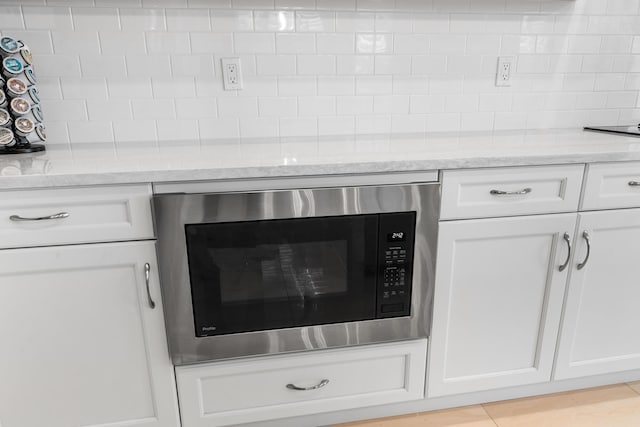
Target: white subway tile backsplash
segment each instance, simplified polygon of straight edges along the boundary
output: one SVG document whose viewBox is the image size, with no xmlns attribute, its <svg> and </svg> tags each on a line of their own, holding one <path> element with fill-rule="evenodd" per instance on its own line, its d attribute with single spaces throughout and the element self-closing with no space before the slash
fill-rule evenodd
<svg viewBox="0 0 640 427">
<path fill-rule="evenodd" d="M 167 120 L 157 121 L 156 125 L 157 127 L 158 140 L 161 141 L 199 140 L 199 124 L 197 120 L 193 119 L 179 119 L 177 120 Z"/>
<path fill-rule="evenodd" d="M 258 117 L 258 102 L 257 98 L 251 97 L 230 97 L 226 98 L 220 98 L 217 100 L 218 104 L 218 113 L 219 117 L 248 117 L 253 118 Z"/>
<path fill-rule="evenodd" d="M 337 58 L 337 74 L 342 75 L 350 75 L 359 74 L 370 75 L 374 73 L 375 66 L 374 57 L 373 55 L 340 55 Z"/>
<path fill-rule="evenodd" d="M 175 100 L 175 105 L 176 117 L 179 119 L 196 119 L 213 118 L 217 117 L 217 104 L 214 98 L 182 98 Z"/>
<path fill-rule="evenodd" d="M 71 143 L 84 143 L 88 142 L 97 143 L 101 143 L 114 142 L 114 137 L 112 127 L 112 123 L 109 121 L 99 121 L 93 120 L 89 122 L 83 121 L 78 122 L 74 121 L 68 121 L 69 138 Z"/>
<path fill-rule="evenodd" d="M 189 138 L 230 138 L 240 136 L 294 136 L 298 135 L 507 129 L 581 126 L 590 123 L 611 124 L 640 121 L 639 93 L 640 82 L 640 0 L 236 0 L 28 0 L 4 2 L 0 7 L 1 34 L 21 38 L 33 49 L 43 99 L 54 107 L 45 104 L 48 129 L 59 143 L 142 141 L 149 143 Z M 244 82 L 243 90 L 226 91 L 222 88 L 220 57 L 240 57 Z M 495 88 L 497 56 L 513 56 L 515 61 L 511 88 Z"/>
<path fill-rule="evenodd" d="M 53 31 L 51 34 L 54 52 L 56 54 L 65 54 L 96 55 L 100 54 L 100 47 L 98 35 L 96 32 L 64 31 Z"/>
<path fill-rule="evenodd" d="M 229 32 L 239 32 L 254 31 L 254 26 L 253 12 L 249 10 L 211 10 L 210 15 L 211 27 L 213 32 L 221 32 L 225 33 Z"/>
<path fill-rule="evenodd" d="M 297 55 L 297 71 L 299 75 L 332 75 L 336 74 L 336 57 L 329 55 Z"/>
<path fill-rule="evenodd" d="M 71 12 L 69 8 L 61 7 L 40 7 L 24 6 L 22 9 L 22 13 L 26 29 L 33 30 L 60 31 L 71 31 L 73 27 Z"/>
<path fill-rule="evenodd" d="M 9 30 L 20 29 L 24 29 L 25 27 L 22 17 L 22 13 L 19 6 L 0 6 L 0 28 L 5 31 Z"/>
<path fill-rule="evenodd" d="M 255 31 L 264 32 L 290 32 L 295 30 L 295 16 L 294 12 L 288 11 L 256 11 L 254 14 L 254 27 Z"/>
<path fill-rule="evenodd" d="M 225 119 L 214 119 L 198 120 L 200 138 L 205 139 L 236 138 L 240 136 L 238 119 L 233 119 L 227 118 Z"/>
<path fill-rule="evenodd" d="M 60 86 L 62 90 L 62 95 L 64 99 L 95 100 L 106 100 L 108 97 L 106 79 L 99 77 L 91 78 L 87 77 L 83 78 L 64 77 L 60 79 Z"/>
<path fill-rule="evenodd" d="M 308 54 L 315 53 L 316 47 L 316 39 L 314 34 L 281 33 L 276 35 L 276 50 L 278 54 Z"/>
<path fill-rule="evenodd" d="M 317 116 L 336 115 L 336 98 L 332 96 L 319 96 L 313 97 L 306 96 L 298 98 L 298 115 L 303 116 Z"/>
<path fill-rule="evenodd" d="M 245 117 L 239 119 L 240 136 L 249 138 L 254 137 L 274 137 L 279 136 L 279 122 L 278 118 L 243 118 Z"/>
<path fill-rule="evenodd" d="M 126 57 L 126 68 L 128 75 L 138 77 L 166 77 L 171 75 L 171 64 L 169 55 L 131 55 Z"/>
<path fill-rule="evenodd" d="M 298 107 L 297 98 L 293 97 L 263 97 L 258 100 L 258 106 L 259 116 L 264 117 L 270 117 L 293 116 L 297 115 Z"/>
<path fill-rule="evenodd" d="M 97 121 L 106 120 L 110 121 L 123 120 L 132 120 L 133 118 L 131 103 L 128 99 L 113 99 L 108 101 L 98 100 L 87 100 L 87 106 L 88 116 L 90 121 Z"/>
<path fill-rule="evenodd" d="M 149 32 L 154 31 L 166 31 L 167 27 L 164 9 L 144 8 L 145 9 L 124 8 L 120 10 L 120 20 L 122 30 L 130 32 L 141 31 Z"/>
<path fill-rule="evenodd" d="M 234 48 L 236 53 L 248 53 L 252 54 L 267 53 L 275 53 L 275 36 L 271 33 L 238 33 L 234 35 Z"/>
<path fill-rule="evenodd" d="M 155 119 L 159 120 L 174 119 L 176 116 L 174 100 L 170 99 L 133 99 L 131 103 L 134 120 L 151 120 Z"/>
<path fill-rule="evenodd" d="M 167 30 L 173 32 L 189 32 L 210 31 L 211 27 L 211 23 L 208 9 L 166 9 L 166 16 Z"/>
<path fill-rule="evenodd" d="M 355 34 L 319 34 L 316 36 L 317 44 L 317 52 L 321 54 L 351 54 L 355 52 Z"/>
<path fill-rule="evenodd" d="M 117 8 L 74 7 L 72 10 L 72 16 L 75 31 L 116 31 L 120 30 L 120 24 L 118 12 Z"/>
<path fill-rule="evenodd" d="M 349 33 L 366 32 L 373 32 L 376 24 L 376 16 L 374 13 L 358 12 L 336 12 L 336 32 L 345 32 Z"/>
</svg>

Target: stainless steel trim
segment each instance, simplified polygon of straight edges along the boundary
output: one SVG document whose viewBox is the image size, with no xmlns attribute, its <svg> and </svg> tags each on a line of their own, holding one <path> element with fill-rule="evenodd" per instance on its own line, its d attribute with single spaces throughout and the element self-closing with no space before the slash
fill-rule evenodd
<svg viewBox="0 0 640 427">
<path fill-rule="evenodd" d="M 491 196 L 492 195 L 500 196 L 507 195 L 505 196 L 520 195 L 525 195 L 531 193 L 532 189 L 530 188 L 524 188 L 523 190 L 515 191 L 508 191 L 496 190 L 494 189 L 490 191 Z"/>
<path fill-rule="evenodd" d="M 585 267 L 589 259 L 590 255 L 591 244 L 590 240 L 590 236 L 587 231 L 584 231 L 582 235 L 582 236 L 586 242 L 587 246 L 587 252 L 585 258 L 582 262 L 577 265 L 577 269 L 580 270 Z"/>
<path fill-rule="evenodd" d="M 283 353 L 325 348 L 330 348 L 428 337 L 431 325 L 437 234 L 437 224 L 440 206 L 440 183 L 333 188 L 214 194 L 163 194 L 153 196 L 154 219 L 158 238 L 159 271 L 169 348 L 174 364 L 181 365 L 209 360 L 226 359 L 265 354 Z M 195 334 L 184 224 L 240 221 L 397 212 L 416 211 L 416 225 L 412 290 L 411 316 L 253 332 L 197 338 Z"/>
<path fill-rule="evenodd" d="M 571 240 L 570 236 L 566 231 L 563 236 L 564 241 L 567 243 L 568 249 L 568 253 L 566 258 L 565 263 L 558 267 L 560 272 L 564 271 L 567 267 L 569 263 L 570 260 L 572 247 L 571 246 Z"/>
<path fill-rule="evenodd" d="M 48 216 L 38 217 L 24 217 L 17 215 L 11 215 L 9 218 L 10 220 L 15 222 L 30 221 L 34 221 L 53 220 L 66 218 L 70 216 L 70 214 L 66 212 L 62 212 L 54 214 Z"/>
<path fill-rule="evenodd" d="M 640 186 L 640 181 L 630 181 L 629 180 L 628 185 L 633 187 L 634 186 Z"/>
<path fill-rule="evenodd" d="M 299 387 L 291 383 L 286 385 L 286 388 L 293 390 L 300 391 L 307 391 L 319 389 L 327 385 L 330 381 L 327 379 L 322 379 L 321 382 L 314 386 L 308 387 Z"/>
<path fill-rule="evenodd" d="M 151 268 L 149 263 L 145 263 L 144 269 L 145 273 L 145 279 L 146 289 L 148 300 L 149 305 L 151 309 L 155 309 L 156 305 L 152 298 L 150 291 L 150 270 Z"/>
</svg>

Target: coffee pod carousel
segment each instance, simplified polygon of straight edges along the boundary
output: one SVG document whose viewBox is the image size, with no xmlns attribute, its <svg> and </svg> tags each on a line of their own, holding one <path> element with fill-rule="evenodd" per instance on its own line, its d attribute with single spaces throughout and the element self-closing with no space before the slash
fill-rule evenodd
<svg viewBox="0 0 640 427">
<path fill-rule="evenodd" d="M 32 68 L 32 57 L 29 49 L 22 41 L 7 37 L 0 37 L 0 154 L 11 154 L 36 152 L 45 150 L 43 143 L 46 138 L 35 75 Z"/>
</svg>

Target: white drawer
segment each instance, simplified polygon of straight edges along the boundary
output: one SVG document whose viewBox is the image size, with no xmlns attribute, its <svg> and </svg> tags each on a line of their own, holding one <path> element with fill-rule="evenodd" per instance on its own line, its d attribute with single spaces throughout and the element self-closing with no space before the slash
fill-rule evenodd
<svg viewBox="0 0 640 427">
<path fill-rule="evenodd" d="M 150 185 L 125 185 L 121 186 L 102 186 L 75 188 L 63 188 L 28 190 L 8 190 L 0 193 L 0 248 L 8 248 L 131 240 L 152 238 L 154 234 L 152 225 L 150 203 L 151 192 Z M 57 214 L 69 214 L 65 217 L 39 220 L 34 218 L 46 218 Z M 21 221 L 18 217 L 26 219 Z"/>
<path fill-rule="evenodd" d="M 183 427 L 203 427 L 222 426 L 326 412 L 382 404 L 421 399 L 424 391 L 427 339 L 408 342 L 368 346 L 349 349 L 325 350 L 302 354 L 264 357 L 252 360 L 223 362 L 175 368 Z M 311 387 L 326 381 L 326 385 L 312 390 L 293 390 L 286 386 Z"/>
<path fill-rule="evenodd" d="M 640 162 L 626 162 L 622 163 L 606 163 L 592 164 L 588 166 L 587 175 L 585 182 L 585 187 L 581 210 L 590 210 L 620 208 L 640 207 Z"/>
<path fill-rule="evenodd" d="M 579 202 L 584 165 L 560 165 L 552 166 L 499 168 L 464 170 L 451 170 L 443 172 L 443 182 L 441 212 L 441 220 L 451 219 L 493 217 L 549 213 L 570 212 L 577 211 Z"/>
</svg>

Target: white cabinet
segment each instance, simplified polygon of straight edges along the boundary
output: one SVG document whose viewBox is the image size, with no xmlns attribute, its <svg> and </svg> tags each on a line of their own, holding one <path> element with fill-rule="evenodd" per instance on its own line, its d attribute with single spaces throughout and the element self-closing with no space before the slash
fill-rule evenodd
<svg viewBox="0 0 640 427">
<path fill-rule="evenodd" d="M 179 423 L 172 366 L 167 351 L 153 242 L 132 242 L 7 250 L 0 251 L 0 334 L 2 350 L 0 354 L 0 425 L 8 427 L 87 427 L 110 425 L 121 427 L 177 427 Z M 145 279 L 145 263 L 150 265 L 148 288 Z M 156 304 L 155 309 L 150 308 L 149 295 Z"/>
<path fill-rule="evenodd" d="M 283 355 L 181 367 L 176 368 L 183 427 L 207 427 L 243 424 L 251 422 L 400 402 L 422 399 L 424 392 L 425 365 L 427 340 L 415 340 L 406 342 L 375 345 L 344 349 L 324 350 L 307 353 Z"/>
<path fill-rule="evenodd" d="M 638 257 L 640 253 L 640 209 L 617 210 L 583 213 L 579 214 L 579 226 L 578 241 L 567 295 L 554 377 L 558 379 L 575 378 L 591 375 L 636 369 L 640 369 L 640 263 Z M 587 237 L 590 241 L 590 256 L 582 268 L 578 270 L 578 264 L 583 263 L 587 254 Z"/>
<path fill-rule="evenodd" d="M 440 222 L 433 323 L 430 341 L 427 397 L 433 397 L 549 381 L 551 376 L 568 268 L 560 271 L 559 267 L 568 262 L 569 250 L 564 235 L 571 240 L 576 220 L 576 213 L 446 222 Z"/>
</svg>

